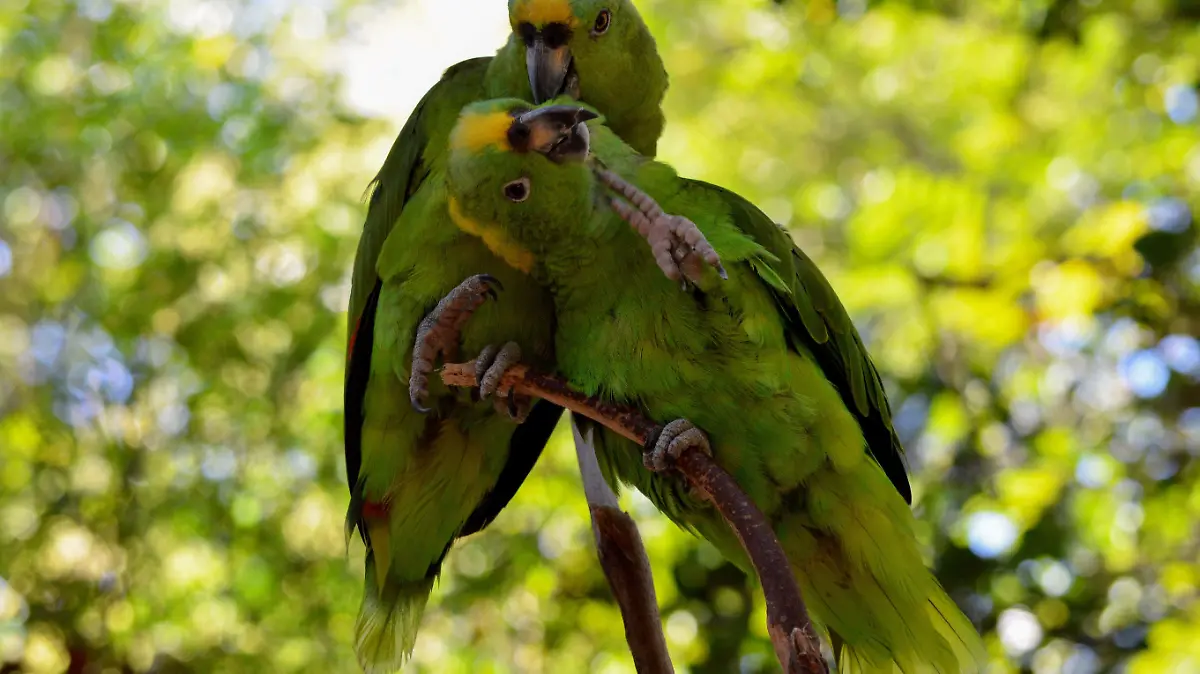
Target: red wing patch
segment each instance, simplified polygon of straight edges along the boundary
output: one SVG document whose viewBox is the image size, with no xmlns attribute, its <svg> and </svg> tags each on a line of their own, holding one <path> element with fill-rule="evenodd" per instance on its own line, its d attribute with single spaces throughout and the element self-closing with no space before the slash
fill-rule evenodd
<svg viewBox="0 0 1200 674">
<path fill-rule="evenodd" d="M 386 519 L 390 510 L 389 505 L 385 502 L 380 502 L 364 501 L 362 508 L 362 517 L 365 519 Z"/>
</svg>

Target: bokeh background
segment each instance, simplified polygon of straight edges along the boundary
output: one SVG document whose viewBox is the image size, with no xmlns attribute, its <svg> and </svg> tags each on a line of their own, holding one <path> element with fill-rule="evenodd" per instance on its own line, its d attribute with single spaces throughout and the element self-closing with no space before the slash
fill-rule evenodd
<svg viewBox="0 0 1200 674">
<path fill-rule="evenodd" d="M 507 29 L 502 0 L 169 0 L 6 0 L 0 17 L 0 672 L 356 672 L 350 645 L 361 580 L 362 545 L 343 541 L 345 494 L 340 425 L 348 272 L 365 209 L 363 192 L 412 106 L 448 64 L 498 47 Z M 943 582 L 983 629 L 996 673 L 1200 673 L 1200 269 L 1194 213 L 1200 204 L 1200 7 L 1186 0 L 889 1 L 640 0 L 672 76 L 661 155 L 685 173 L 742 191 L 791 230 L 831 277 L 884 373 L 913 468 L 922 538 Z M 618 615 L 597 564 L 568 436 L 562 432 L 515 501 L 490 529 L 454 549 L 424 625 L 411 672 L 632 672 Z M 758 591 L 711 548 L 674 529 L 639 497 L 626 496 L 650 548 L 671 651 L 682 673 L 774 672 Z"/>
</svg>

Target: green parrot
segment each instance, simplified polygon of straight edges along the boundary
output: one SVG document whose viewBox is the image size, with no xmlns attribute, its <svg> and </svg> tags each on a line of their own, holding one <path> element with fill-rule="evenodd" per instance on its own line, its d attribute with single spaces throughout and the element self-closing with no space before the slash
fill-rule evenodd
<svg viewBox="0 0 1200 674">
<path fill-rule="evenodd" d="M 494 57 L 467 60 L 450 68 L 422 99 L 402 129 L 375 179 L 352 273 L 344 405 L 345 454 L 350 501 L 347 517 L 348 537 L 357 529 L 367 547 L 365 590 L 356 625 L 356 655 L 365 672 L 395 672 L 411 654 L 424 607 L 452 542 L 486 527 L 514 495 L 537 460 L 562 411 L 550 403 L 493 405 L 488 399 L 503 368 L 521 357 L 531 364 L 552 364 L 552 298 L 525 273 L 521 253 L 494 239 L 485 243 L 446 210 L 444 172 L 451 130 L 463 105 L 497 96 L 548 98 L 564 95 L 581 98 L 609 114 L 610 124 L 640 151 L 652 155 L 664 122 L 660 107 L 668 82 L 652 37 L 629 0 L 509 0 L 511 37 Z M 480 378 L 487 381 L 474 395 L 427 381 L 435 359 L 482 351 Z M 480 308 L 478 318 L 452 339 L 454 315 L 502 285 L 511 303 L 508 312 Z M 526 126 L 535 135 L 554 123 L 553 115 L 530 120 Z M 491 274 L 456 287 L 469 270 Z M 453 289 L 454 302 L 438 304 Z M 493 120 L 507 128 L 512 119 Z"/>
<path fill-rule="evenodd" d="M 543 102 L 564 94 L 586 102 L 606 115 L 607 125 L 641 154 L 653 157 L 665 123 L 661 107 L 669 81 L 654 40 L 631 0 L 508 0 L 511 36 L 495 56 L 469 59 L 450 67 L 416 106 L 392 146 L 379 173 L 372 182 L 370 207 L 354 264 L 348 326 L 353 336 L 378 278 L 375 261 L 406 203 L 443 161 L 449 133 L 464 105 L 475 101 L 511 96 Z"/>
<path fill-rule="evenodd" d="M 850 319 L 823 275 L 783 230 L 749 202 L 717 186 L 681 178 L 668 166 L 640 156 L 603 125 L 559 126 L 560 139 L 534 146 L 512 142 L 521 135 L 518 120 L 503 128 L 491 123 L 498 113 L 517 120 L 540 110 L 515 99 L 474 103 L 464 111 L 452 135 L 473 140 L 471 144 L 453 142 L 446 175 L 452 217 L 468 222 L 484 243 L 498 240 L 521 249 L 535 279 L 552 292 L 556 319 L 555 354 L 559 371 L 583 393 L 642 407 L 654 420 L 669 421 L 646 456 L 632 443 L 600 443 L 597 449 L 608 476 L 637 487 L 672 519 L 711 542 L 734 563 L 750 568 L 737 539 L 712 507 L 695 496 L 671 472 L 671 459 L 690 446 L 711 452 L 771 521 L 815 619 L 830 632 L 842 672 L 959 674 L 981 670 L 983 647 L 978 634 L 923 563 L 905 494 L 891 484 L 883 466 L 902 465 L 881 381 Z M 593 153 L 589 161 L 555 161 L 537 149 L 571 147 L 571 159 Z M 605 185 L 622 190 L 611 199 Z"/>
</svg>

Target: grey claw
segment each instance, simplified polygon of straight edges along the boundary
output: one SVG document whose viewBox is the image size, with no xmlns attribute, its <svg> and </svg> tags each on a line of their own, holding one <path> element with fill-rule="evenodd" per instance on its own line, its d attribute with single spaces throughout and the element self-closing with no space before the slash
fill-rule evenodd
<svg viewBox="0 0 1200 674">
<path fill-rule="evenodd" d="M 428 377 L 439 357 L 451 358 L 457 351 L 460 331 L 472 314 L 485 302 L 487 297 L 498 299 L 497 289 L 503 290 L 503 284 L 495 277 L 487 274 L 481 274 L 466 279 L 441 300 L 433 310 L 423 319 L 418 327 L 414 344 L 409 384 L 410 402 L 415 410 L 423 414 L 432 411 L 422 403 L 428 394 Z"/>
<path fill-rule="evenodd" d="M 493 399 L 493 408 L 498 414 L 507 416 L 513 422 L 519 424 L 523 423 L 527 418 L 532 408 L 531 399 L 514 392 L 509 392 L 508 398 L 503 398 L 497 397 Z"/>
<path fill-rule="evenodd" d="M 489 274 L 482 274 L 478 277 L 487 284 L 487 288 L 486 293 L 491 296 L 494 300 L 498 300 L 498 294 L 496 290 L 503 291 L 504 287 L 501 281 L 497 278 Z"/>
<path fill-rule="evenodd" d="M 655 440 L 653 449 L 642 456 L 644 464 L 648 469 L 657 472 L 666 472 L 672 469 L 676 460 L 687 450 L 696 449 L 711 455 L 711 449 L 706 435 L 687 419 L 677 419 L 665 425 Z"/>
<path fill-rule="evenodd" d="M 506 400 L 497 399 L 495 402 L 495 408 L 497 412 L 508 416 L 510 420 L 518 424 L 523 423 L 528 417 L 532 409 L 532 400 L 527 396 L 510 392 Z"/>
<path fill-rule="evenodd" d="M 493 346 L 484 349 L 477 364 L 477 379 L 481 399 L 485 399 L 495 394 L 506 371 L 519 362 L 521 357 L 521 350 L 515 342 L 509 342 L 497 350 Z"/>
</svg>

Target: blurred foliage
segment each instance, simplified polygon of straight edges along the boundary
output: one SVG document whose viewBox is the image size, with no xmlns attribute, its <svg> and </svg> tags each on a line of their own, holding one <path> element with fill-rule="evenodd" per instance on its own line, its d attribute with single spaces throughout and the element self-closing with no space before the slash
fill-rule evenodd
<svg viewBox="0 0 1200 674">
<path fill-rule="evenodd" d="M 940 576 L 987 636 L 995 672 L 1200 673 L 1200 263 L 1194 214 L 1200 202 L 1200 35 L 1195 4 L 1186 0 L 788 1 L 642 0 L 673 77 L 662 155 L 684 173 L 739 189 L 789 228 L 832 278 L 886 376 L 899 429 L 910 451 L 923 537 Z M 362 192 L 402 120 L 360 120 L 338 100 L 332 48 L 359 6 L 238 0 L 10 0 L 0 6 L 0 656 L 0 672 L 354 672 L 350 637 L 360 589 L 361 546 L 343 546 L 344 475 L 340 407 L 347 273 L 363 213 Z M 597 564 L 568 438 L 562 433 L 518 497 L 491 528 L 453 551 L 418 644 L 415 672 L 631 672 L 619 618 Z M 630 496 L 653 560 L 669 641 L 681 672 L 773 672 L 760 601 L 743 575 Z"/>
</svg>

